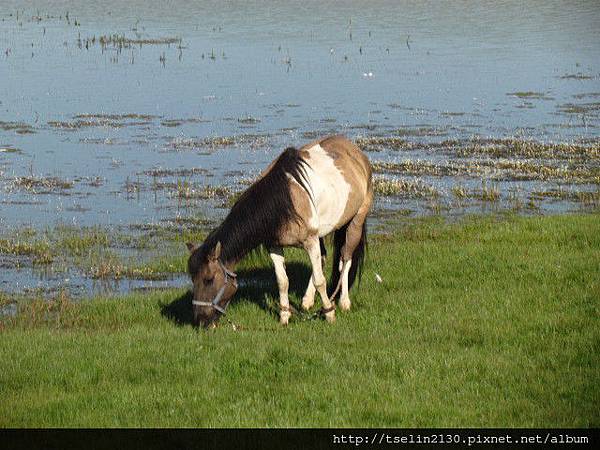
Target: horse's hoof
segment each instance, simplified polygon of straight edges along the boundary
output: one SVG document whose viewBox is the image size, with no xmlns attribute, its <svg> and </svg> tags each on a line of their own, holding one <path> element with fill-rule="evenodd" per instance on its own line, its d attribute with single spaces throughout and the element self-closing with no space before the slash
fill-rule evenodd
<svg viewBox="0 0 600 450">
<path fill-rule="evenodd" d="M 310 310 L 314 305 L 314 297 L 312 300 L 303 298 L 302 301 L 302 308 L 306 311 Z"/>
<path fill-rule="evenodd" d="M 351 306 L 351 302 L 349 298 L 344 298 L 339 300 L 339 305 L 341 309 L 341 310 L 346 311 L 350 310 Z"/>
<path fill-rule="evenodd" d="M 280 314 L 280 324 L 285 326 L 288 325 L 291 315 L 289 311 L 282 311 Z"/>
<path fill-rule="evenodd" d="M 330 323 L 334 323 L 336 319 L 335 312 L 336 311 L 331 311 L 327 313 L 326 312 L 325 317 L 326 321 Z"/>
</svg>

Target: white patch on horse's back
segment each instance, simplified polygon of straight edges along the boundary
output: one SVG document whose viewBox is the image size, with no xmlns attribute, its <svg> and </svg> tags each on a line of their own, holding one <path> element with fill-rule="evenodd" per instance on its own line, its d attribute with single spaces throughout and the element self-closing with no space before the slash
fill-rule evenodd
<svg viewBox="0 0 600 450">
<path fill-rule="evenodd" d="M 327 235 L 332 231 L 337 228 L 345 210 L 351 188 L 338 168 L 337 168 L 333 159 L 319 144 L 307 149 L 309 156 L 307 162 L 310 167 L 307 171 L 308 181 L 312 189 L 312 193 L 316 209 L 316 213 L 312 221 L 315 229 L 317 228 L 320 237 Z"/>
</svg>

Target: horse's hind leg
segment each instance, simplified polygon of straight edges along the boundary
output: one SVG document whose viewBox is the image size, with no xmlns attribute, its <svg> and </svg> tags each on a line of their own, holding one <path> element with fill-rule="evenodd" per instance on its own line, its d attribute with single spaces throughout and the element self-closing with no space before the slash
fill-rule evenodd
<svg viewBox="0 0 600 450">
<path fill-rule="evenodd" d="M 280 312 L 280 323 L 283 325 L 287 325 L 291 314 L 288 295 L 289 282 L 285 268 L 285 262 L 282 248 L 279 247 L 269 249 L 269 253 L 274 265 L 279 290 Z"/>
<path fill-rule="evenodd" d="M 312 280 L 316 289 L 319 293 L 321 297 L 323 305 L 323 309 L 327 322 L 335 322 L 335 309 L 327 294 L 326 283 L 326 279 L 323 273 L 321 253 L 318 236 L 315 235 L 307 239 L 304 244 L 304 247 L 308 254 L 310 259 L 313 271 Z"/>
<path fill-rule="evenodd" d="M 307 287 L 304 295 L 302 299 L 302 308 L 305 310 L 309 310 L 314 304 L 314 300 L 316 289 L 314 284 L 312 274 L 309 279 Z"/>
<path fill-rule="evenodd" d="M 306 291 L 302 299 L 302 305 L 303 309 L 308 310 L 314 305 L 314 300 L 316 289 L 313 280 L 312 275 L 309 279 Z M 325 264 L 326 254 L 326 249 L 324 243 L 323 238 L 319 238 L 319 241 L 321 254 L 322 268 Z"/>
<path fill-rule="evenodd" d="M 354 252 L 360 243 L 364 224 L 373 200 L 373 194 L 370 192 L 347 228 L 345 242 L 341 252 L 340 267 L 342 285 L 339 305 L 342 310 L 349 310 L 351 306 L 349 294 L 349 274 L 352 263 L 352 259 Z"/>
</svg>

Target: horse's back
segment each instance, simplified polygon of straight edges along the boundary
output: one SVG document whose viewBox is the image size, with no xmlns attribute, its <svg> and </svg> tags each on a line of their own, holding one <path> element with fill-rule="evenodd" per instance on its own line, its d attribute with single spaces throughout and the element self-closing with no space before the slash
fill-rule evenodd
<svg viewBox="0 0 600 450">
<path fill-rule="evenodd" d="M 346 138 L 342 136 L 330 136 L 306 145 L 300 149 L 301 156 L 308 164 L 307 176 L 314 205 L 310 222 L 317 229 L 320 236 L 325 235 L 349 222 L 356 214 L 358 210 L 372 194 L 371 179 L 371 167 L 368 159 L 358 147 Z"/>
</svg>

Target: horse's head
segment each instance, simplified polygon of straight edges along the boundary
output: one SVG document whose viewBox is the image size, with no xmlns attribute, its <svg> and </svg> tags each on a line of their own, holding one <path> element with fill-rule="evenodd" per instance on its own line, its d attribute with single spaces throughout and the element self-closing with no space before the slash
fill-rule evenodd
<svg viewBox="0 0 600 450">
<path fill-rule="evenodd" d="M 201 325 L 208 327 L 213 324 L 224 314 L 227 307 L 238 287 L 235 273 L 231 272 L 220 259 L 221 251 L 221 243 L 219 242 L 210 249 L 204 244 L 199 246 L 188 242 L 187 246 L 191 254 L 188 260 L 188 271 L 193 281 L 193 297 L 192 304 L 194 321 L 195 325 Z"/>
</svg>

